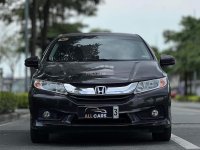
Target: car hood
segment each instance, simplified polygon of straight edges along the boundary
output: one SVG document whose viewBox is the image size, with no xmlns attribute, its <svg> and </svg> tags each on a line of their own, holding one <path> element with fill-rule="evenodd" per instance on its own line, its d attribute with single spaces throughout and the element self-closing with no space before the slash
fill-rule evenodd
<svg viewBox="0 0 200 150">
<path fill-rule="evenodd" d="M 44 63 L 36 73 L 33 78 L 39 78 L 37 79 L 52 81 L 57 82 L 68 83 L 99 84 L 121 83 L 125 83 L 138 81 L 152 79 L 156 78 L 160 78 L 164 76 L 163 72 L 156 61 L 105 61 L 99 62 L 68 62 L 64 63 L 52 62 L 48 62 Z"/>
</svg>

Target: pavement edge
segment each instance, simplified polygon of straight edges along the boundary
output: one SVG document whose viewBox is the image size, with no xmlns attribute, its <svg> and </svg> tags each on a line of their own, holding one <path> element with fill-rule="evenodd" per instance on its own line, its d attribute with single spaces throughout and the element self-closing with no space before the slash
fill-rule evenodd
<svg viewBox="0 0 200 150">
<path fill-rule="evenodd" d="M 23 116 L 30 114 L 29 113 L 28 108 L 27 110 L 19 111 L 21 110 L 16 110 L 15 112 L 7 114 L 0 114 L 0 124 L 12 121 L 16 120 L 22 117 Z"/>
</svg>

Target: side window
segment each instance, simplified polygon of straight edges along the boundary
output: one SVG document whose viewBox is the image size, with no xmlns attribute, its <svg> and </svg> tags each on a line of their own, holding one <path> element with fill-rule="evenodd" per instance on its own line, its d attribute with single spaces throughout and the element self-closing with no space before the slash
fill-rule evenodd
<svg viewBox="0 0 200 150">
<path fill-rule="evenodd" d="M 53 49 L 52 49 L 50 54 L 48 60 L 53 61 L 55 56 L 56 50 L 57 50 L 59 45 L 58 46 L 58 42 L 56 45 L 54 45 Z"/>
</svg>

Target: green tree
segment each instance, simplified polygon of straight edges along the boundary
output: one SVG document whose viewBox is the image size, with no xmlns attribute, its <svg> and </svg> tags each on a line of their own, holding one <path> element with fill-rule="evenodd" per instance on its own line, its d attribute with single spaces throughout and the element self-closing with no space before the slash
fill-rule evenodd
<svg viewBox="0 0 200 150">
<path fill-rule="evenodd" d="M 4 61 L 7 65 L 9 68 L 11 72 L 11 78 L 12 80 L 11 85 L 9 90 L 11 91 L 12 87 L 12 84 L 14 79 L 14 75 L 17 63 L 18 63 L 21 56 L 21 54 L 19 50 L 21 46 L 22 42 L 21 43 L 21 38 L 18 36 L 14 37 L 5 37 L 2 42 L 1 40 L 0 49 L 0 53 L 2 54 L 1 61 Z"/>
<path fill-rule="evenodd" d="M 183 28 L 179 31 L 174 31 L 168 30 L 163 33 L 165 40 L 166 43 L 172 43 L 172 47 L 168 50 L 163 52 L 165 53 L 174 55 L 176 59 L 177 65 L 173 68 L 172 72 L 179 74 L 184 81 L 185 85 L 185 95 L 188 95 L 188 81 L 192 81 L 193 74 L 195 71 L 198 72 L 200 71 L 199 64 L 200 66 L 200 44 L 199 46 L 200 40 L 200 19 L 189 16 L 185 17 L 183 17 L 180 23 L 181 27 Z M 190 85 L 190 95 L 191 93 L 191 83 Z"/>
<path fill-rule="evenodd" d="M 67 33 L 81 30 L 79 29 L 84 27 L 84 25 L 79 22 L 78 23 L 70 24 L 66 21 L 70 18 L 78 15 L 93 16 L 97 10 L 97 5 L 103 0 L 72 0 L 74 1 L 70 0 L 65 1 L 61 0 L 43 0 L 38 7 L 38 19 L 40 23 L 41 21 L 40 29 L 41 27 L 41 36 L 40 34 L 41 40 L 41 46 L 42 50 L 44 50 L 47 44 L 48 35 L 48 31 L 52 31 L 53 30 L 49 30 L 49 27 L 53 28 L 58 26 L 60 33 Z"/>
<path fill-rule="evenodd" d="M 87 26 L 79 22 L 73 24 L 68 22 L 69 18 L 75 17 L 79 15 L 84 16 L 94 16 L 97 10 L 97 6 L 104 0 L 39 0 L 30 0 L 30 11 L 29 13 L 31 25 L 30 32 L 30 46 L 29 50 L 31 56 L 35 56 L 36 52 L 36 46 L 39 46 L 42 51 L 44 51 L 48 43 L 48 39 L 61 33 L 80 32 L 82 28 Z M 9 23 L 14 22 L 18 22 L 21 26 L 22 32 L 24 25 L 24 2 L 20 2 L 17 0 L 0 0 L 0 19 L 9 24 Z M 33 71 L 30 72 L 33 74 Z"/>
<path fill-rule="evenodd" d="M 158 60 L 160 59 L 160 53 L 157 47 L 155 46 L 151 46 L 151 48 L 153 51 L 155 55 Z"/>
<path fill-rule="evenodd" d="M 95 32 L 109 32 L 107 33 L 112 32 L 108 29 L 105 29 L 97 28 L 93 28 L 88 32 L 92 32 L 90 33 Z"/>
<path fill-rule="evenodd" d="M 72 31 L 80 31 L 81 27 L 82 28 L 86 26 L 84 25 L 79 22 L 72 24 L 69 23 L 68 20 L 73 17 L 75 17 L 79 15 L 84 16 L 94 16 L 97 10 L 97 5 L 98 5 L 103 1 L 101 0 L 65 0 L 67 1 L 59 0 L 30 0 L 30 13 L 31 26 L 30 31 L 31 29 L 30 48 L 30 52 L 31 56 L 35 56 L 35 47 L 36 43 L 40 46 L 43 51 L 46 47 L 48 39 L 48 35 L 53 35 L 50 33 L 52 30 L 52 28 L 56 27 L 60 28 L 56 31 L 59 31 L 63 33 L 68 33 Z M 10 23 L 14 21 L 17 21 L 21 23 L 22 31 L 23 29 L 24 17 L 24 4 L 22 1 L 21 3 L 17 0 L 3 0 L 5 1 L 0 1 L 1 5 L 0 4 L 1 12 L 0 10 L 1 15 L 0 18 L 8 23 Z M 53 32 L 55 33 L 55 29 Z M 39 34 L 36 33 L 41 33 Z"/>
<path fill-rule="evenodd" d="M 81 32 L 83 28 L 87 27 L 87 25 L 81 23 L 81 22 L 78 22 L 74 23 L 55 23 L 50 26 L 49 26 L 47 34 L 48 39 L 49 38 L 53 38 L 62 33 L 79 33 Z"/>
</svg>

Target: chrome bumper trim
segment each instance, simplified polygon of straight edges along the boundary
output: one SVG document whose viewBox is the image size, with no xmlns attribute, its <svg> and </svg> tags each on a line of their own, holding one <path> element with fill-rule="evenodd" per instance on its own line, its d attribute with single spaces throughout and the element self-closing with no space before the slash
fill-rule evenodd
<svg viewBox="0 0 200 150">
<path fill-rule="evenodd" d="M 83 87 L 76 87 L 70 84 L 64 84 L 64 86 L 67 92 L 71 94 L 78 95 L 84 95 L 88 96 L 97 95 L 118 95 L 129 94 L 133 93 L 138 83 L 139 82 L 134 82 L 136 83 L 130 83 L 129 85 L 117 87 L 112 87 L 106 86 L 106 89 L 104 93 L 103 94 L 99 94 L 95 91 L 95 87 L 81 88 Z"/>
</svg>

